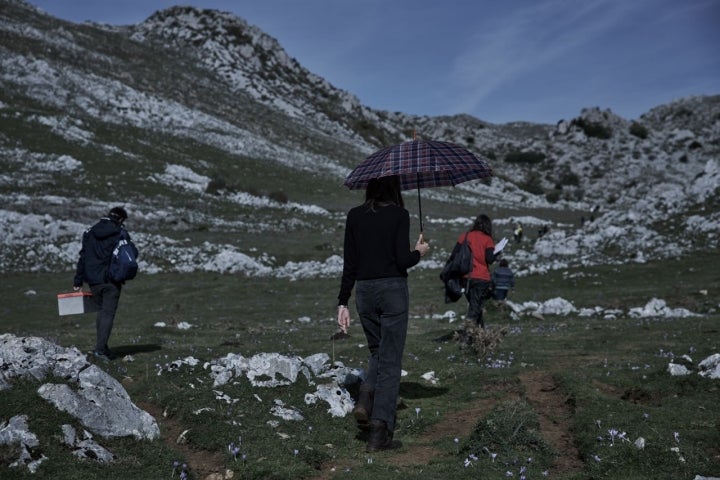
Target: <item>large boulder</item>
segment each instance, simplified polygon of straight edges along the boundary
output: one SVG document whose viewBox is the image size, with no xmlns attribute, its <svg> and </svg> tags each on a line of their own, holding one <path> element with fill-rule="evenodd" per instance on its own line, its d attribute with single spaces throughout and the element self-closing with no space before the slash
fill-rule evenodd
<svg viewBox="0 0 720 480">
<path fill-rule="evenodd" d="M 39 337 L 20 337 L 10 334 L 2 334 L 0 338 L 0 390 L 12 389 L 13 379 L 33 379 L 41 382 L 49 377 L 66 380 L 64 383 L 45 383 L 38 388 L 38 394 L 57 408 L 74 416 L 89 430 L 104 437 L 134 436 L 139 439 L 154 439 L 159 437 L 159 428 L 155 420 L 151 415 L 135 406 L 123 386 L 110 375 L 88 361 L 85 355 L 74 347 L 66 348 Z"/>
</svg>

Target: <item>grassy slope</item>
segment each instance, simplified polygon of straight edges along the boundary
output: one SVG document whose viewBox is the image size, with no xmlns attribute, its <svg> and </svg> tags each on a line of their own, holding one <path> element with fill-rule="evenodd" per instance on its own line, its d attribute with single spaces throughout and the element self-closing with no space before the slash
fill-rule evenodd
<svg viewBox="0 0 720 480">
<path fill-rule="evenodd" d="M 350 419 L 330 418 L 322 406 L 305 406 L 302 396 L 313 389 L 302 380 L 293 386 L 269 390 L 251 387 L 245 379 L 221 389 L 242 402 L 229 407 L 216 400 L 210 388 L 189 388 L 207 375 L 199 368 L 156 376 L 157 366 L 191 354 L 205 362 L 232 351 L 247 356 L 260 352 L 306 355 L 324 351 L 350 366 L 362 367 L 366 357 L 361 330 L 355 325 L 348 340 L 331 342 L 337 278 L 294 282 L 210 274 L 140 276 L 125 290 L 112 339 L 113 346 L 135 356 L 135 363 L 114 362 L 102 366 L 123 382 L 134 400 L 169 416 L 160 418 L 166 442 L 101 441 L 121 459 L 103 468 L 75 461 L 55 440 L 61 422 L 77 423 L 47 407 L 33 394 L 38 384 L 24 381 L 3 396 L 0 419 L 23 413 L 30 414 L 30 428 L 40 436 L 43 451 L 51 458 L 34 478 L 78 478 L 101 470 L 106 478 L 126 478 L 132 475 L 157 478 L 169 476 L 173 459 L 186 461 L 200 473 L 196 458 L 168 438 L 170 420 L 190 430 L 191 451 L 203 452 L 248 478 L 313 478 L 316 466 L 337 463 L 351 468 L 342 478 L 369 478 L 379 472 L 405 478 L 476 478 L 479 467 L 491 478 L 502 478 L 505 471 L 515 469 L 512 456 L 533 455 L 539 459 L 527 470 L 537 476 L 548 467 L 555 478 L 658 478 L 658 471 L 668 472 L 668 478 L 686 478 L 717 472 L 720 437 L 716 414 L 717 382 L 697 377 L 670 377 L 665 370 L 669 360 L 659 352 L 690 353 L 695 363 L 718 350 L 716 312 L 698 319 L 605 319 L 572 317 L 510 321 L 501 310 L 490 309 L 489 324 L 515 326 L 494 357 L 514 360 L 509 368 L 486 369 L 452 343 L 440 344 L 432 340 L 458 326 L 431 319 L 427 314 L 451 308 L 461 313 L 463 304 L 442 305 L 437 271 L 415 271 L 410 278 L 413 314 L 406 353 L 402 396 L 408 408 L 400 411 L 401 435 L 410 454 L 421 442 L 422 434 L 446 416 L 491 398 L 499 408 L 507 404 L 509 394 L 523 396 L 526 388 L 520 379 L 529 372 L 549 372 L 571 409 L 568 425 L 585 467 L 582 472 L 560 474 L 550 458 L 527 442 L 503 447 L 496 463 L 483 456 L 470 468 L 463 467 L 463 458 L 479 449 L 480 430 L 459 440 L 437 437 L 431 444 L 443 454 L 420 466 L 392 466 L 392 456 L 377 455 L 369 466 Z M 559 296 L 573 301 L 576 307 L 600 306 L 626 309 L 643 305 L 652 297 L 664 298 L 671 307 L 684 306 L 696 312 L 709 312 L 720 288 L 720 277 L 704 266 L 718 261 L 717 254 L 669 262 L 587 269 L 584 277 L 566 281 L 561 273 L 520 279 L 515 301 L 542 300 Z M 70 275 L 7 275 L 0 289 L 3 332 L 49 337 L 60 344 L 89 350 L 95 337 L 92 315 L 57 318 L 54 295 L 69 286 Z M 283 422 L 275 431 L 266 424 L 273 398 L 297 407 L 306 415 L 306 423 Z M 627 432 L 632 441 L 642 435 L 649 445 L 642 452 L 625 444 L 614 447 L 596 439 L 612 427 Z M 248 461 L 241 468 L 226 455 L 226 446 L 240 435 Z M 185 321 L 195 326 L 191 330 L 152 327 L 158 320 L 170 324 Z M 685 463 L 677 461 L 672 433 L 679 431 Z M 427 385 L 419 376 L 434 369 L 440 383 Z M 18 471 L 1 467 L 2 478 L 20 478 Z M 494 421 L 519 421 L 501 409 Z M 210 405 L 214 410 L 200 417 L 190 412 Z M 280 442 L 278 432 L 290 437 Z M 309 324 L 297 319 L 310 316 Z"/>
<path fill-rule="evenodd" d="M 32 478 L 169 478 L 174 460 L 187 460 L 194 478 L 201 478 L 202 464 L 232 467 L 241 478 L 309 478 L 336 462 L 351 470 L 338 469 L 338 478 L 451 478 L 504 478 L 507 469 L 517 473 L 514 457 L 537 456 L 529 479 L 550 468 L 551 478 L 682 478 L 720 473 L 716 382 L 696 377 L 670 377 L 665 370 L 669 359 L 659 352 L 691 353 L 696 362 L 719 350 L 716 310 L 702 318 L 645 320 L 568 317 L 512 321 L 499 309 L 489 311 L 488 324 L 514 326 L 494 357 L 514 360 L 508 368 L 487 369 L 453 344 L 432 341 L 458 327 L 428 316 L 451 308 L 461 315 L 464 304 L 444 305 L 437 271 L 418 270 L 410 278 L 413 311 L 401 394 L 408 408 L 400 411 L 401 435 L 409 454 L 427 442 L 441 454 L 416 458 L 398 467 L 390 456 L 378 455 L 369 463 L 350 420 L 330 418 L 322 405 L 306 406 L 302 396 L 313 389 L 304 384 L 268 390 L 253 388 L 245 379 L 222 390 L 242 401 L 231 407 L 217 401 L 210 388 L 191 388 L 207 377 L 200 368 L 156 375 L 159 366 L 190 354 L 206 362 L 233 351 L 248 356 L 260 352 L 306 355 L 325 351 L 349 366 L 363 367 L 366 355 L 361 330 L 354 325 L 349 340 L 330 342 L 338 278 L 295 281 L 212 274 L 139 276 L 124 292 L 111 345 L 135 357 L 135 363 L 112 362 L 101 366 L 124 383 L 134 401 L 153 411 L 163 427 L 163 442 L 97 439 L 119 457 L 115 464 L 103 466 L 77 461 L 57 440 L 60 423 L 78 423 L 44 404 L 36 395 L 37 383 L 25 380 L 1 395 L 0 420 L 24 413 L 30 416 L 30 429 L 39 435 L 42 452 L 50 458 Z M 280 225 L 284 218 L 297 215 L 312 226 L 268 232 L 224 231 L 197 223 L 178 233 L 163 224 L 141 226 L 147 231 L 190 240 L 235 243 L 245 252 L 255 248 L 276 257 L 279 264 L 340 252 L 343 221 L 236 205 L 221 197 L 208 198 L 142 180 L 170 163 L 184 165 L 205 176 L 223 179 L 238 189 L 265 194 L 282 189 L 291 202 L 320 205 L 334 213 L 343 213 L 361 197 L 357 192 L 347 192 L 338 179 L 295 171 L 267 161 L 237 156 L 158 132 L 104 125 L 75 113 L 96 136 L 89 146 L 65 141 L 45 127 L 27 120 L 32 115 L 63 116 L 68 112 L 54 111 L 11 92 L 2 92 L 0 100 L 21 112 L 6 110 L 0 125 L 15 146 L 38 152 L 70 155 L 83 162 L 83 175 L 41 174 L 37 183 L 3 186 L 1 194 L 53 195 L 111 201 L 126 197 L 143 209 L 177 207 L 223 219 Z M 560 272 L 520 279 L 515 301 L 541 301 L 560 296 L 580 307 L 630 308 L 643 306 L 652 297 L 665 299 L 670 306 L 705 313 L 717 308 L 720 276 L 707 266 L 718 264 L 718 253 L 708 253 L 674 261 L 585 269 L 580 277 Z M 422 436 L 451 415 L 486 401 L 493 410 L 467 419 L 485 426 L 491 421 L 519 430 L 527 416 L 507 414 L 508 399 L 518 397 L 544 416 L 524 379 L 528 372 L 547 372 L 561 396 L 569 433 L 584 467 L 562 473 L 527 434 L 514 444 L 494 445 L 503 451 L 495 463 L 483 456 L 470 469 L 462 461 L 487 441 L 487 428 L 460 437 L 457 445 L 447 434 L 428 440 Z M 5 274 L 0 285 L 0 333 L 41 336 L 88 351 L 95 340 L 92 315 L 57 318 L 55 294 L 69 289 L 72 273 L 39 275 Z M 206 86 L 194 84 L 193 75 L 170 75 L 150 62 L 141 77 L 161 88 L 170 76 L 187 78 L 165 92 L 179 102 L 189 92 L 202 97 L 191 101 L 227 118 L 241 115 L 243 126 L 270 125 L 263 133 L 279 141 L 306 136 L 302 126 L 285 124 L 271 112 L 248 101 L 216 95 L 212 78 L 202 79 Z M 505 212 L 488 205 L 455 205 L 423 200 L 423 213 L 435 217 L 473 216 L 481 210 L 498 219 L 520 214 L 574 223 L 579 216 L 573 212 Z M 266 424 L 273 398 L 302 409 L 307 422 L 283 422 L 275 431 Z M 625 430 L 633 440 L 642 434 L 649 442 L 645 451 L 609 447 L 607 440 L 597 441 L 610 428 Z M 316 137 L 311 149 L 352 166 L 351 150 Z M 137 55 L 154 55 L 118 38 L 104 43 L 126 62 L 140 63 Z M 434 248 L 448 249 L 459 229 L 425 224 Z M 248 461 L 239 465 L 226 454 L 227 444 L 241 436 Z M 196 68 L 177 57 L 163 65 L 178 72 Z M 30 478 L 23 471 L 0 466 L 0 478 Z M 42 59 L 46 46 L 36 41 L 21 47 Z M 118 75 L 125 69 L 119 64 L 85 66 Z M 673 432 L 679 433 L 685 464 L 669 448 L 674 445 Z M 11 447 L 0 447 L 3 466 L 18 457 Z M 434 370 L 440 383 L 428 386 L 419 375 Z M 178 432 L 190 428 L 188 446 L 174 443 Z M 415 191 L 404 197 L 411 214 L 417 214 Z M 171 327 L 183 320 L 195 326 L 187 331 Z M 191 412 L 210 405 L 214 411 L 198 416 Z M 161 320 L 172 326 L 163 330 L 152 326 Z M 495 236 L 510 235 L 509 227 L 502 227 Z M 83 41 L 96 42 L 91 28 Z M 8 164 L 10 174 L 21 166 Z M 100 146 L 113 145 L 118 153 Z"/>
</svg>

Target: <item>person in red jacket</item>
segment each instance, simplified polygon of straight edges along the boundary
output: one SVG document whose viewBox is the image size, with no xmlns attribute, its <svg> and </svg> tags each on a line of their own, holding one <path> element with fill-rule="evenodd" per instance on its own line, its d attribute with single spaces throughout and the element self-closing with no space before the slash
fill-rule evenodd
<svg viewBox="0 0 720 480">
<path fill-rule="evenodd" d="M 465 276 L 467 283 L 465 294 L 468 301 L 468 311 L 465 319 L 473 321 L 484 329 L 483 312 L 483 303 L 488 294 L 491 284 L 491 278 L 489 267 L 500 255 L 494 253 L 495 245 L 492 235 L 492 221 L 486 214 L 479 214 L 467 236 L 473 259 L 473 267 L 471 272 Z M 463 243 L 466 233 L 461 233 L 457 242 Z"/>
</svg>

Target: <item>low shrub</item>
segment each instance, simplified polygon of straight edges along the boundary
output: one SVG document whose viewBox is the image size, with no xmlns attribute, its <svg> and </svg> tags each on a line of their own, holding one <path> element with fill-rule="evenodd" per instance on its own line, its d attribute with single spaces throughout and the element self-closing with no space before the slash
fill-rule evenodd
<svg viewBox="0 0 720 480">
<path fill-rule="evenodd" d="M 536 164 L 540 163 L 544 161 L 546 157 L 544 153 L 538 152 L 526 152 L 517 151 L 508 153 L 505 157 L 505 161 L 509 163 L 526 164 Z"/>
<path fill-rule="evenodd" d="M 632 122 L 632 123 L 629 129 L 630 134 L 641 139 L 646 139 L 649 133 L 647 128 L 641 124 L 637 122 Z"/>
<path fill-rule="evenodd" d="M 545 196 L 546 200 L 550 203 L 556 203 L 560 200 L 562 192 L 562 190 L 558 189 L 553 189 L 545 194 Z"/>
<path fill-rule="evenodd" d="M 541 195 L 545 193 L 543 189 L 540 177 L 536 172 L 531 172 L 524 182 L 520 183 L 519 187 L 528 192 L 537 195 Z"/>
<path fill-rule="evenodd" d="M 279 203 L 284 204 L 288 203 L 289 200 L 287 194 L 281 191 L 273 191 L 268 194 L 268 198 Z"/>
<path fill-rule="evenodd" d="M 562 186 L 580 186 L 580 179 L 578 175 L 572 171 L 568 169 L 565 170 L 560 173 L 559 184 Z"/>
<path fill-rule="evenodd" d="M 580 118 L 573 121 L 573 123 L 582 129 L 586 136 L 595 138 L 604 139 L 608 139 L 612 137 L 612 131 L 610 127 L 599 123 L 588 122 Z"/>
<path fill-rule="evenodd" d="M 462 350 L 469 351 L 480 358 L 484 358 L 491 354 L 498 348 L 508 331 L 507 327 L 497 328 L 483 328 L 475 323 L 474 320 L 466 320 L 463 325 L 463 329 L 455 332 L 454 339 L 459 345 Z"/>
<path fill-rule="evenodd" d="M 215 195 L 219 195 L 220 191 L 227 190 L 228 186 L 224 179 L 214 178 L 209 181 L 209 182 L 205 189 L 205 193 Z"/>
</svg>

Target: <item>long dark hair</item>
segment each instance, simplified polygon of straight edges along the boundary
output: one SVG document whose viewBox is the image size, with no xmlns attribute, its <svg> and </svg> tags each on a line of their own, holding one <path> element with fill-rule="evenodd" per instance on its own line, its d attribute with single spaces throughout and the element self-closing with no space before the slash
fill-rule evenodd
<svg viewBox="0 0 720 480">
<path fill-rule="evenodd" d="M 476 231 L 474 230 L 480 231 L 491 237 L 492 237 L 492 224 L 491 220 L 487 215 L 483 214 L 479 214 L 474 222 L 471 230 Z"/>
<path fill-rule="evenodd" d="M 393 204 L 404 207 L 404 203 L 402 198 L 400 181 L 398 175 L 394 175 L 371 179 L 366 188 L 365 202 L 373 211 L 376 207 L 380 207 Z"/>
</svg>

